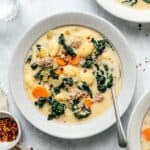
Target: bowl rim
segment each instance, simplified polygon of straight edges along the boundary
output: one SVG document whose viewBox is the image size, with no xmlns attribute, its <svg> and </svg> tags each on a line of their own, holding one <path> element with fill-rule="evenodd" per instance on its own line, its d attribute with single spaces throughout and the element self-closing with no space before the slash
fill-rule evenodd
<svg viewBox="0 0 150 150">
<path fill-rule="evenodd" d="M 120 115 L 121 113 L 121 117 L 124 114 L 128 107 L 131 102 L 135 90 L 136 80 L 136 65 L 134 56 L 133 56 L 131 51 L 129 51 L 129 47 L 128 46 L 127 41 L 124 37 L 122 33 L 113 25 L 109 22 L 107 21 L 103 18 L 89 13 L 79 12 L 64 12 L 62 13 L 58 13 L 54 15 L 46 17 L 47 18 L 42 19 L 37 23 L 30 28 L 22 37 L 21 40 L 17 46 L 13 56 L 11 60 L 11 62 L 13 62 L 13 60 L 18 50 L 17 50 L 19 46 L 25 39 L 27 35 L 33 33 L 32 30 L 46 21 L 51 20 L 58 17 L 59 18 L 66 17 L 70 18 L 67 20 L 71 19 L 72 15 L 74 17 L 78 17 L 81 19 L 80 17 L 85 17 L 90 18 L 90 20 L 94 19 L 95 21 L 100 22 L 100 20 L 104 24 L 108 26 L 109 26 L 110 30 L 114 32 L 121 40 L 124 44 L 128 53 L 132 55 L 132 59 L 130 59 L 131 62 L 132 74 L 133 72 L 132 76 L 134 76 L 133 81 L 132 80 L 133 85 L 131 85 L 132 89 L 131 87 L 130 95 L 129 99 L 125 105 L 126 105 L 126 108 L 122 109 Z M 17 98 L 12 87 L 13 84 L 12 77 L 11 73 L 13 72 L 14 63 L 11 63 L 10 62 L 9 71 L 9 86 L 11 93 L 11 94 L 13 97 L 17 106 L 25 118 L 34 126 L 43 132 L 53 136 L 65 139 L 79 139 L 83 138 L 90 137 L 104 131 L 112 126 L 115 122 L 115 118 L 113 118 L 107 122 L 112 122 L 104 128 L 100 130 L 95 130 L 89 132 L 91 133 L 86 132 L 86 134 L 73 135 L 71 134 L 50 133 L 50 131 L 46 131 L 46 130 L 40 127 L 36 124 L 24 114 L 24 110 L 21 109 L 16 99 L 18 99 Z M 76 127 L 81 128 L 82 125 L 80 123 L 80 126 L 76 125 Z M 68 126 L 72 129 L 73 129 L 73 126 Z M 95 122 L 93 118 L 91 122 Z M 65 25 L 68 25 L 67 21 Z M 99 120 L 97 118 L 97 116 L 95 120 Z M 90 27 L 88 24 L 87 27 Z M 113 108 L 110 110 L 113 111 Z M 63 129 L 66 130 L 66 128 Z M 33 44 L 34 40 L 32 43 Z M 37 110 L 36 112 L 38 113 Z M 74 24 L 76 24 L 75 22 Z M 108 113 L 110 113 L 109 111 Z"/>
<path fill-rule="evenodd" d="M 131 114 L 130 117 L 128 124 L 127 131 L 127 136 L 130 150 L 131 149 L 135 149 L 136 147 L 136 150 L 141 150 L 141 142 L 140 144 L 141 137 L 140 132 L 141 134 L 141 129 L 144 118 L 150 108 L 150 103 L 148 103 L 148 101 L 150 98 L 150 90 L 148 90 L 142 94 L 142 95 L 139 99 L 139 100 L 134 107 L 134 109 L 133 109 Z M 135 132 L 130 132 L 133 131 Z"/>
<path fill-rule="evenodd" d="M 115 0 L 112 0 L 108 2 L 108 0 L 96 0 L 96 2 L 108 12 L 114 16 L 116 16 L 118 18 L 122 19 L 126 21 L 138 23 L 149 23 L 150 21 L 150 16 L 149 18 L 150 10 L 146 9 L 135 9 L 125 6 L 124 6 Z"/>
</svg>

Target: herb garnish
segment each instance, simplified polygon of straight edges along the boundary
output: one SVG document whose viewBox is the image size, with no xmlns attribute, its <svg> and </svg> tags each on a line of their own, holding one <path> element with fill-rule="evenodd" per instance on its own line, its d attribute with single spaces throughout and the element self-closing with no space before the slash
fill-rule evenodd
<svg viewBox="0 0 150 150">
<path fill-rule="evenodd" d="M 67 54 L 71 56 L 76 56 L 76 54 L 73 49 L 74 48 L 72 48 L 66 44 L 66 40 L 65 39 L 64 34 L 61 33 L 59 37 L 59 45 L 60 43 L 63 47 L 65 51 L 66 49 Z"/>
<path fill-rule="evenodd" d="M 112 47 L 109 41 L 105 39 L 101 40 L 97 40 L 97 42 L 93 37 L 91 41 L 94 45 L 95 47 L 95 53 L 94 51 L 95 57 L 97 57 L 102 54 L 105 48 L 108 47 Z"/>
<path fill-rule="evenodd" d="M 27 58 L 26 63 L 30 63 L 32 60 L 32 55 L 31 55 Z"/>
<path fill-rule="evenodd" d="M 91 114 L 91 109 L 85 107 L 87 106 L 83 105 L 81 108 L 79 107 L 80 101 L 78 100 L 74 100 L 72 107 L 72 110 L 74 115 L 77 119 L 81 119 L 86 118 Z"/>
<path fill-rule="evenodd" d="M 60 93 L 60 90 L 65 88 L 67 86 L 65 85 L 72 86 L 73 85 L 73 81 L 72 78 L 64 78 L 63 77 L 62 82 L 59 86 L 53 88 L 54 93 L 56 94 Z"/>
<path fill-rule="evenodd" d="M 122 3 L 126 3 L 130 5 L 131 6 L 135 5 L 138 1 L 139 0 L 125 0 L 123 1 L 122 2 Z"/>
<path fill-rule="evenodd" d="M 40 108 L 42 108 L 43 107 L 45 103 L 49 103 L 51 106 L 51 112 L 48 116 L 48 120 L 51 120 L 60 116 L 64 114 L 66 106 L 66 105 L 57 101 L 53 99 L 52 98 L 52 97 L 47 98 L 41 97 L 37 100 L 39 101 L 34 102 L 36 103 L 34 104 Z"/>
<path fill-rule="evenodd" d="M 92 92 L 90 88 L 87 84 L 86 82 L 81 82 L 76 86 L 81 90 L 86 91 L 91 98 L 93 98 L 93 96 Z"/>
</svg>

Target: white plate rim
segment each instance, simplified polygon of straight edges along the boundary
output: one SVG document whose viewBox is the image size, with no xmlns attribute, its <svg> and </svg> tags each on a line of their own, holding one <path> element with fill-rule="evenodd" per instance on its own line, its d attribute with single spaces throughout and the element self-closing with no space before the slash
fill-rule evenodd
<svg viewBox="0 0 150 150">
<path fill-rule="evenodd" d="M 99 5 L 101 6 L 107 11 L 113 15 L 119 18 L 123 19 L 127 21 L 139 23 L 149 23 L 150 21 L 150 16 L 149 18 L 150 10 L 146 9 L 140 10 L 131 8 L 123 5 L 116 2 L 116 0 L 96 0 Z"/>
<path fill-rule="evenodd" d="M 129 121 L 127 130 L 127 134 L 128 140 L 129 148 L 132 150 L 132 149 L 141 150 L 140 135 L 141 127 L 145 116 L 150 107 L 150 104 L 148 100 L 150 99 L 150 91 L 147 90 L 140 98 L 138 102 L 135 106 L 131 114 Z"/>
<path fill-rule="evenodd" d="M 39 33 L 34 33 L 34 30 L 39 27 L 39 26 L 43 28 L 44 26 L 46 29 L 45 23 L 43 26 L 43 23 L 50 20 L 52 24 L 53 20 L 55 25 L 57 24 L 61 25 L 60 20 L 61 17 L 62 21 L 68 21 L 64 24 L 72 24 L 85 25 L 94 28 L 93 26 L 97 26 L 97 27 L 102 29 L 106 28 L 105 26 L 109 27 L 109 29 L 105 30 L 106 33 L 110 32 L 112 33 L 108 35 L 112 38 L 109 38 L 112 42 L 115 41 L 115 47 L 119 47 L 119 42 L 121 46 L 122 45 L 123 45 L 121 50 L 123 54 L 123 48 L 125 54 L 125 50 L 128 55 L 128 60 L 122 56 L 123 60 L 127 63 L 130 62 L 130 65 L 126 65 L 126 69 L 122 71 L 126 72 L 131 73 L 131 77 L 129 78 L 128 79 L 124 72 L 123 75 L 126 76 L 126 82 L 129 81 L 129 86 L 130 90 L 128 90 L 129 96 L 124 95 L 124 97 L 128 99 L 127 100 L 123 105 L 119 104 L 122 102 L 118 101 L 118 105 L 120 106 L 120 113 L 121 117 L 124 114 L 128 107 L 132 99 L 134 93 L 136 82 L 136 66 L 135 59 L 131 51 L 129 50 L 128 45 L 126 40 L 120 31 L 114 26 L 110 23 L 104 19 L 91 14 L 80 12 L 69 12 L 65 13 L 59 13 L 41 20 L 35 25 L 24 35 L 22 39 L 17 46 L 11 61 L 9 68 L 9 84 L 11 93 L 14 99 L 16 104 L 21 112 L 28 121 L 37 128 L 46 133 L 53 136 L 66 139 L 79 139 L 92 136 L 104 131 L 105 130 L 112 126 L 115 122 L 115 117 L 113 114 L 111 120 L 109 119 L 105 120 L 108 123 L 99 128 L 100 127 L 94 128 L 97 123 L 103 118 L 104 119 L 104 116 L 98 117 L 87 123 L 78 125 L 70 125 L 58 124 L 54 122 L 49 122 L 49 123 L 52 128 L 53 125 L 53 130 L 47 127 L 49 126 L 46 123 L 46 118 L 45 118 L 35 109 L 32 110 L 33 115 L 38 113 L 38 118 L 43 121 L 40 123 L 35 118 L 36 116 L 33 117 L 29 112 L 24 109 L 21 108 L 25 107 L 23 105 L 19 100 L 19 98 L 25 99 L 27 100 L 28 99 L 22 86 L 22 82 L 24 81 L 17 82 L 15 81 L 19 79 L 17 78 L 22 79 L 21 75 L 16 77 L 16 73 L 21 73 L 22 69 L 13 71 L 18 68 L 16 67 L 20 67 L 24 64 L 22 64 L 15 62 L 14 62 L 17 58 L 17 57 L 16 57 L 24 42 L 26 40 L 26 44 L 31 42 L 27 38 L 31 33 L 33 34 L 37 34 L 42 35 Z M 107 116 L 113 113 L 113 106 L 111 109 L 104 113 Z M 26 101 L 28 107 L 33 108 L 32 104 L 31 103 Z M 18 93 L 16 89 L 15 90 L 16 86 L 22 87 L 17 90 L 22 90 Z M 111 34 L 115 34 L 118 39 L 113 38 Z M 118 99 L 123 98 L 121 94 L 120 95 Z M 24 51 L 22 50 L 25 55 L 26 53 L 24 49 Z M 90 21 L 94 21 L 93 25 Z M 68 131 L 68 133 L 64 133 L 64 131 Z M 103 29 L 101 32 L 104 33 Z M 76 130 L 73 132 L 74 128 Z M 41 124 L 42 124 L 43 127 L 41 127 Z M 63 131 L 60 129 L 63 128 Z M 41 32 L 44 33 L 44 31 Z M 31 48 L 31 43 L 30 45 Z M 18 57 L 19 60 L 20 58 Z M 68 130 L 69 127 L 69 132 Z"/>
</svg>

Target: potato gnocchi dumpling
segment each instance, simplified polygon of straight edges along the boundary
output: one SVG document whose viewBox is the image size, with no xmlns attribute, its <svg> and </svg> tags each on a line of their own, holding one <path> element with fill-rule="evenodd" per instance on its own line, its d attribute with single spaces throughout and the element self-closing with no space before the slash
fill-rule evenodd
<svg viewBox="0 0 150 150">
<path fill-rule="evenodd" d="M 81 57 L 86 57 L 90 55 L 90 53 L 91 55 L 94 50 L 94 45 L 90 42 L 87 41 L 83 43 L 83 44 L 77 52 L 77 54 Z"/>
<path fill-rule="evenodd" d="M 78 75 L 79 71 L 77 67 L 70 65 L 68 65 L 64 67 L 64 72 L 63 73 L 67 76 L 71 77 L 76 76 Z"/>
<path fill-rule="evenodd" d="M 115 86 L 117 95 L 119 93 L 122 82 L 120 71 L 120 61 L 118 56 L 110 41 L 101 34 L 92 29 L 86 27 L 76 26 L 66 26 L 60 27 L 50 30 L 44 35 L 39 38 L 33 45 L 27 56 L 24 66 L 24 83 L 25 89 L 31 101 L 40 112 L 50 120 L 54 120 L 63 122 L 68 123 L 78 123 L 89 120 L 101 114 L 109 109 L 112 105 L 111 94 L 110 89 Z"/>
<path fill-rule="evenodd" d="M 84 71 L 83 69 L 80 73 L 80 80 L 87 83 L 88 85 L 92 85 L 95 79 L 93 72 L 93 71 L 90 70 L 85 72 Z"/>
</svg>

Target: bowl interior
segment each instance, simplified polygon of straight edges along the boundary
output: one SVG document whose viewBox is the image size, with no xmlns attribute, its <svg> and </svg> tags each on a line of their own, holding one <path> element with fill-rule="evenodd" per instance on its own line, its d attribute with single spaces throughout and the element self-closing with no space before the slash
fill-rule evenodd
<svg viewBox="0 0 150 150">
<path fill-rule="evenodd" d="M 114 112 L 113 108 L 111 108 L 100 116 L 88 122 L 81 124 L 70 124 L 58 123 L 54 121 L 47 121 L 47 118 L 40 113 L 31 103 L 28 99 L 28 97 L 24 88 L 23 77 L 23 71 L 24 61 L 27 53 L 31 46 L 39 37 L 50 29 L 60 26 L 69 25 L 77 25 L 86 26 L 95 30 L 101 33 L 111 41 L 118 53 L 120 57 L 122 66 L 122 70 L 123 82 L 122 89 L 118 98 L 118 103 L 120 110 L 120 114 L 123 115 L 130 103 L 134 92 L 136 80 L 136 70 L 134 58 L 129 49 L 126 41 L 122 34 L 111 24 L 103 19 L 92 15 L 81 13 L 64 13 L 62 14 L 58 14 L 54 16 L 46 18 L 38 23 L 34 26 L 22 37 L 20 42 L 17 47 L 11 62 L 9 74 L 12 74 L 9 77 L 10 89 L 17 105 L 22 113 L 26 118 L 30 122 L 36 127 L 46 133 L 55 136 L 63 138 L 75 139 L 87 137 L 94 135 L 105 130 L 115 123 L 115 119 Z M 130 79 L 128 76 L 130 73 Z"/>
</svg>

